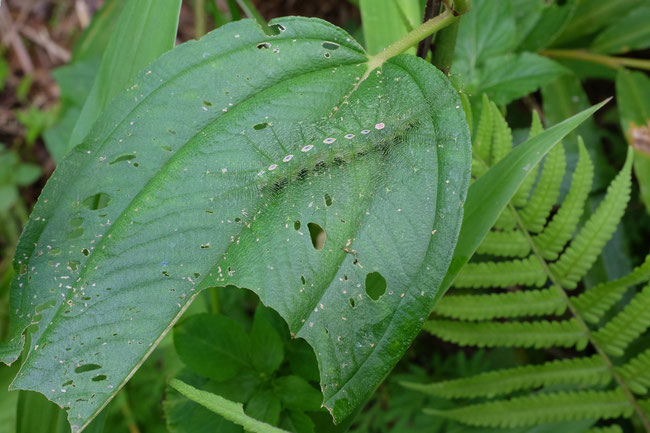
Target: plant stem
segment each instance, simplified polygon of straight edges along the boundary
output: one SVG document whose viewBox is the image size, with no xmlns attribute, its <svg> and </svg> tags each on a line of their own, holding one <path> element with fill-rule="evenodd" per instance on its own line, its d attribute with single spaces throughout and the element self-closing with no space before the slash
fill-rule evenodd
<svg viewBox="0 0 650 433">
<path fill-rule="evenodd" d="M 609 356 L 594 337 L 589 327 L 582 317 L 579 311 L 572 303 L 570 298 L 551 270 L 532 239 L 517 211 L 512 204 L 508 204 L 508 208 L 515 219 L 520 230 L 527 240 L 534 254 L 539 261 L 548 277 L 557 289 L 557 293 L 561 296 L 572 315 L 581 329 L 588 339 L 619 386 L 628 399 L 632 407 L 637 414 L 646 432 L 650 433 L 650 422 L 647 416 L 638 403 L 634 395 L 618 372 L 617 372 L 611 359 Z"/>
<path fill-rule="evenodd" d="M 383 51 L 369 58 L 369 72 L 379 67 L 387 60 L 399 54 L 404 52 L 432 34 L 452 24 L 458 19 L 458 15 L 464 13 L 467 9 L 467 0 L 457 0 L 454 4 L 455 9 L 446 8 L 445 12 L 425 22 L 388 47 Z"/>
<path fill-rule="evenodd" d="M 442 0 L 427 0 L 425 12 L 424 17 L 424 21 L 429 20 L 439 15 L 441 10 L 442 4 Z M 431 49 L 433 35 L 430 35 L 418 44 L 417 52 L 416 56 L 426 59 L 428 54 Z"/>
<path fill-rule="evenodd" d="M 553 49 L 542 50 L 538 53 L 549 57 L 571 59 L 600 64 L 615 69 L 619 69 L 623 67 L 627 67 L 645 70 L 650 70 L 650 60 L 638 59 L 634 58 L 609 56 L 592 53 L 585 50 Z"/>
<path fill-rule="evenodd" d="M 206 32 L 206 24 L 205 7 L 204 0 L 196 0 L 194 6 L 194 20 L 195 24 L 194 29 L 195 39 L 200 39 Z"/>
<path fill-rule="evenodd" d="M 442 71 L 447 75 L 451 69 L 459 25 L 459 20 L 456 21 L 446 28 L 439 32 L 435 41 L 432 59 L 432 64 Z"/>
</svg>

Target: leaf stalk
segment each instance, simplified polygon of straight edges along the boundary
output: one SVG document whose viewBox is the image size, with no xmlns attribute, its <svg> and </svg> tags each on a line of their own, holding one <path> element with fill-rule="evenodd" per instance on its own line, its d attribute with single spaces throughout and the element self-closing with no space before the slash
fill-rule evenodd
<svg viewBox="0 0 650 433">
<path fill-rule="evenodd" d="M 539 54 L 549 57 L 571 59 L 584 61 L 603 65 L 613 69 L 619 69 L 625 67 L 640 69 L 650 71 L 650 60 L 639 59 L 635 58 L 609 56 L 592 53 L 588 51 L 580 49 L 550 49 L 539 51 Z"/>
</svg>

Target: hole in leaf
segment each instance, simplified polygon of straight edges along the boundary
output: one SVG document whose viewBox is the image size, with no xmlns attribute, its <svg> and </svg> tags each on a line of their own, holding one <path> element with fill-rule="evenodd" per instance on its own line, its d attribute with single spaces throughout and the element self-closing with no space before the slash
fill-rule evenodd
<svg viewBox="0 0 650 433">
<path fill-rule="evenodd" d="M 110 201 L 110 196 L 105 193 L 98 193 L 88 197 L 82 201 L 82 205 L 86 207 L 91 210 L 98 210 L 107 207 Z"/>
<path fill-rule="evenodd" d="M 162 148 L 162 149 L 169 152 L 171 152 L 174 150 L 169 146 L 165 145 L 160 147 Z"/>
<path fill-rule="evenodd" d="M 54 248 L 47 253 L 52 256 L 56 256 L 60 254 L 61 254 L 62 251 L 61 248 Z"/>
<path fill-rule="evenodd" d="M 271 48 L 271 44 L 269 42 L 265 42 L 257 45 L 257 48 L 261 50 L 262 49 L 267 49 Z"/>
<path fill-rule="evenodd" d="M 206 106 L 212 106 L 212 103 L 210 101 L 204 100 L 203 103 Z"/>
<path fill-rule="evenodd" d="M 339 44 L 332 42 L 328 41 L 324 41 L 322 44 L 322 47 L 329 50 L 335 50 L 339 48 L 340 46 Z"/>
<path fill-rule="evenodd" d="M 385 278 L 378 272 L 373 272 L 366 275 L 365 288 L 367 295 L 374 300 L 378 300 L 386 291 L 387 285 Z"/>
<path fill-rule="evenodd" d="M 85 256 L 89 256 L 90 252 L 87 248 L 83 248 L 82 250 L 82 254 Z"/>
<path fill-rule="evenodd" d="M 107 379 L 107 376 L 105 375 L 100 375 L 93 377 L 91 380 L 95 382 L 103 381 Z"/>
<path fill-rule="evenodd" d="M 322 250 L 327 237 L 326 233 L 322 227 L 316 223 L 310 222 L 308 226 L 313 247 L 317 250 Z"/>
<path fill-rule="evenodd" d="M 286 27 L 281 24 L 270 24 L 269 26 L 268 24 L 268 29 L 267 34 L 271 36 L 276 36 L 285 31 Z"/>
<path fill-rule="evenodd" d="M 97 364 L 85 364 L 75 368 L 75 373 L 82 373 L 84 372 L 93 371 L 101 368 L 101 366 Z"/>
<path fill-rule="evenodd" d="M 351 307 L 354 308 L 355 308 L 355 300 L 353 298 L 349 298 L 349 302 Z"/>
<path fill-rule="evenodd" d="M 324 53 L 324 57 L 326 58 L 330 58 L 331 56 L 329 52 L 325 52 L 327 53 Z"/>
<path fill-rule="evenodd" d="M 71 385 L 73 382 L 73 380 L 69 380 L 65 382 L 61 385 L 61 387 L 65 387 Z"/>
<path fill-rule="evenodd" d="M 162 271 L 162 274 L 166 277 L 170 277 L 170 275 L 168 271 Z"/>
<path fill-rule="evenodd" d="M 253 126 L 253 129 L 258 130 L 262 130 L 266 128 L 269 124 L 266 122 L 261 122 L 263 123 L 259 123 Z"/>
<path fill-rule="evenodd" d="M 301 281 L 304 286 L 306 284 L 306 280 L 304 276 L 305 275 L 301 275 Z"/>
<path fill-rule="evenodd" d="M 300 229 L 301 227 L 301 222 L 297 220 L 297 221 L 294 222 L 294 228 L 296 231 Z"/>
<path fill-rule="evenodd" d="M 332 205 L 333 200 L 331 196 L 330 195 L 326 193 L 324 196 L 325 205 L 328 207 Z"/>
<path fill-rule="evenodd" d="M 126 154 L 118 157 L 109 163 L 109 165 L 112 165 L 116 163 L 124 161 L 128 161 L 136 158 L 136 155 L 130 154 Z"/>
<path fill-rule="evenodd" d="M 76 271 L 78 268 L 79 263 L 80 265 L 80 261 L 74 260 L 72 260 L 68 262 L 68 266 L 69 266 L 71 270 Z"/>
<path fill-rule="evenodd" d="M 46 309 L 52 307 L 56 305 L 56 301 L 55 300 L 51 300 L 51 301 L 46 302 L 36 306 L 35 311 L 36 313 L 40 313 Z"/>
</svg>

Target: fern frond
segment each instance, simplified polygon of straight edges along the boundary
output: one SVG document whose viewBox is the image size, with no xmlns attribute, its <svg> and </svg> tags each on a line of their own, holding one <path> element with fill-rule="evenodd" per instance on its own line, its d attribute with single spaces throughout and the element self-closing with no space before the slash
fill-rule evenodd
<svg viewBox="0 0 650 433">
<path fill-rule="evenodd" d="M 537 179 L 539 169 L 539 165 L 537 164 L 526 177 L 519 188 L 513 200 L 513 204 L 517 207 L 523 207 L 528 201 L 530 194 L 530 192 Z M 543 131 L 542 123 L 537 111 L 533 110 L 531 126 L 528 139 L 531 139 Z"/>
<path fill-rule="evenodd" d="M 504 231 L 509 231 L 514 230 L 517 226 L 517 221 L 511 212 L 506 208 L 499 216 L 495 223 L 494 228 Z"/>
<path fill-rule="evenodd" d="M 486 236 L 478 248 L 476 253 L 505 257 L 525 257 L 530 253 L 531 249 L 526 237 L 518 230 L 511 230 L 509 231 L 490 231 Z"/>
<path fill-rule="evenodd" d="M 628 275 L 617 280 L 612 281 L 600 284 L 589 289 L 580 295 L 572 299 L 573 304 L 584 318 L 591 323 L 597 323 L 612 306 L 621 299 L 628 287 L 646 282 L 650 280 L 650 255 L 648 255 L 643 264 L 637 267 Z"/>
<path fill-rule="evenodd" d="M 520 215 L 526 227 L 530 232 L 535 233 L 541 232 L 545 225 L 549 215 L 558 198 L 562 181 L 566 168 L 566 159 L 564 147 L 560 143 L 551 150 L 546 157 L 538 183 L 534 190 L 530 199 L 524 208 L 521 210 Z"/>
<path fill-rule="evenodd" d="M 609 419 L 619 417 L 630 417 L 633 412 L 633 408 L 623 392 L 619 390 L 612 391 L 585 391 L 542 393 L 509 399 L 486 402 L 447 410 L 425 409 L 427 413 L 441 416 L 475 426 L 508 428 L 530 426 L 546 423 L 588 419 Z"/>
<path fill-rule="evenodd" d="M 489 347 L 524 347 L 529 348 L 570 347 L 575 346 L 579 349 L 584 348 L 589 340 L 575 319 L 559 321 L 549 321 L 543 320 L 532 322 L 468 322 L 434 319 L 425 322 L 422 328 L 443 340 L 466 346 Z"/>
<path fill-rule="evenodd" d="M 488 165 L 492 166 L 496 164 L 512 150 L 512 146 L 513 144 L 511 131 L 507 123 L 496 104 L 490 101 L 490 106 L 492 111 L 493 129 L 492 154 Z"/>
<path fill-rule="evenodd" d="M 650 349 L 647 349 L 628 362 L 628 363 L 616 369 L 618 373 L 622 376 L 628 386 L 637 394 L 645 394 L 650 387 Z"/>
<path fill-rule="evenodd" d="M 499 395 L 509 394 L 515 391 L 564 384 L 573 384 L 583 386 L 605 385 L 611 380 L 611 375 L 599 356 L 595 355 L 591 357 L 552 361 L 543 364 L 504 369 L 478 374 L 470 377 L 429 384 L 425 384 L 409 382 L 401 382 L 402 386 L 438 397 L 450 399 L 459 398 L 493 397 Z"/>
<path fill-rule="evenodd" d="M 623 433 L 623 429 L 618 425 L 617 424 L 613 424 L 605 427 L 598 427 L 592 428 L 584 432 L 585 433 Z"/>
<path fill-rule="evenodd" d="M 483 94 L 482 103 L 482 108 L 473 145 L 473 152 L 478 158 L 488 164 L 491 153 L 492 135 L 493 127 L 492 112 L 489 99 L 486 94 Z"/>
<path fill-rule="evenodd" d="M 628 345 L 650 327 L 650 283 L 634 296 L 634 297 L 624 309 L 614 317 L 604 326 L 593 334 L 594 338 L 599 342 L 608 353 L 617 356 L 622 356 Z"/>
<path fill-rule="evenodd" d="M 498 318 L 512 318 L 526 316 L 540 316 L 554 314 L 559 315 L 565 312 L 566 304 L 557 292 L 557 288 L 553 287 L 548 289 L 538 290 L 526 290 L 504 293 L 495 293 L 483 295 L 453 295 L 443 297 L 436 306 L 434 311 L 439 316 L 470 321 L 488 320 Z"/>
<path fill-rule="evenodd" d="M 623 214 L 630 197 L 631 187 L 631 167 L 633 156 L 633 149 L 629 148 L 625 164 L 623 168 L 608 187 L 606 196 L 586 223 L 557 262 L 550 265 L 551 270 L 565 288 L 575 288 L 580 280 L 587 272 L 600 253 L 605 244 L 612 236 Z"/>
<path fill-rule="evenodd" d="M 487 288 L 496 287 L 505 288 L 516 285 L 520 285 L 540 287 L 546 282 L 547 276 L 541 264 L 533 255 L 525 259 L 517 259 L 499 262 L 489 262 L 469 263 L 464 266 L 455 281 L 454 286 L 458 288 Z"/>
<path fill-rule="evenodd" d="M 578 140 L 579 152 L 579 158 L 576 169 L 573 175 L 570 190 L 558 211 L 541 233 L 533 238 L 533 240 L 544 258 L 548 260 L 556 260 L 566 244 L 573 236 L 583 211 L 585 203 L 590 192 L 593 178 L 594 168 L 588 152 L 580 136 Z"/>
</svg>

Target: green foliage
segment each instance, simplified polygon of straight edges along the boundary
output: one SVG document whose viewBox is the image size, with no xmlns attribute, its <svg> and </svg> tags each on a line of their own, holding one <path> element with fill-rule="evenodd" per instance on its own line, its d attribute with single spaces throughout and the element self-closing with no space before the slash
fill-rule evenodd
<svg viewBox="0 0 650 433">
<path fill-rule="evenodd" d="M 299 341 L 289 340 L 287 327 L 272 310 L 259 306 L 256 312 L 250 333 L 246 333 L 236 321 L 217 314 L 205 314 L 193 315 L 174 328 L 174 340 L 177 352 L 189 369 L 180 373 L 178 377 L 180 381 L 244 405 L 246 415 L 275 426 L 300 425 L 299 433 L 313 431 L 315 422 L 307 413 L 319 412 L 323 400 L 320 391 L 311 383 L 318 380 L 318 376 L 313 376 L 309 369 L 302 369 L 304 376 L 296 374 L 302 370 L 289 368 L 296 360 L 296 353 L 300 353 L 299 363 L 312 368 L 317 366 L 316 358 L 311 351 L 305 354 L 300 352 L 303 346 Z M 175 433 L 202 431 L 214 431 L 216 426 L 227 431 L 239 431 L 236 426 L 226 421 L 232 419 L 217 411 L 218 415 L 206 412 L 195 404 L 180 398 L 171 390 L 164 406 L 169 429 Z"/>
<path fill-rule="evenodd" d="M 420 8 L 421 2 L 418 0 L 409 0 L 396 2 L 393 0 L 359 0 L 359 7 L 362 20 L 364 41 L 366 50 L 371 54 L 375 54 L 380 52 L 391 44 L 399 39 L 419 24 L 422 20 L 423 13 Z M 411 54 L 415 54 L 415 49 L 411 49 Z"/>
<path fill-rule="evenodd" d="M 621 310 L 605 318 L 605 314 L 627 293 L 629 287 L 646 283 L 650 278 L 650 257 L 627 277 L 587 288 L 579 296 L 569 296 L 567 291 L 575 288 L 594 262 L 620 221 L 630 196 L 633 151 L 629 150 L 622 170 L 611 183 L 597 210 L 578 227 L 591 187 L 594 170 L 587 151 L 580 139 L 580 157 L 571 180 L 571 186 L 562 203 L 556 207 L 565 168 L 565 155 L 559 146 L 549 153 L 531 191 L 516 196 L 505 211 L 511 214 L 516 226 L 508 229 L 524 238 L 532 253 L 524 259 L 509 258 L 524 250 L 512 248 L 512 256 L 504 255 L 504 248 L 492 242 L 482 248 L 483 257 L 464 266 L 454 284 L 456 289 L 441 300 L 434 312 L 436 317 L 425 322 L 424 329 L 435 336 L 464 346 L 540 348 L 574 347 L 580 353 L 572 358 L 496 370 L 467 377 L 428 384 L 405 381 L 404 386 L 438 397 L 453 399 L 483 399 L 449 409 L 424 409 L 428 413 L 445 417 L 468 425 L 503 428 L 540 425 L 559 421 L 620 418 L 628 418 L 635 414 L 644 417 L 636 408 L 647 391 L 648 377 L 644 372 L 650 362 L 647 350 L 631 360 L 614 364 L 611 357 L 623 357 L 630 344 L 638 339 L 650 326 L 650 285 L 632 295 Z M 483 100 L 484 112 L 475 135 L 473 167 L 485 174 L 494 159 L 494 150 L 504 146 L 502 137 L 509 137 L 506 126 L 490 102 Z M 473 294 L 459 288 L 493 288 L 488 294 Z M 597 355 L 582 354 L 588 345 L 596 348 Z M 495 224 L 494 232 L 505 231 Z M 588 327 L 585 321 L 595 324 L 594 329 Z M 530 135 L 537 134 L 536 125 Z"/>
<path fill-rule="evenodd" d="M 169 384 L 189 399 L 198 403 L 229 420 L 243 426 L 248 431 L 255 433 L 287 433 L 286 431 L 257 420 L 246 415 L 243 410 L 242 405 L 228 400 L 215 394 L 199 390 L 187 384 L 175 379 L 173 379 Z"/>
<path fill-rule="evenodd" d="M 499 105 L 503 105 L 528 94 L 569 71 L 556 62 L 527 50 L 541 48 L 540 40 L 549 41 L 549 23 L 558 24 L 555 17 L 543 18 L 544 13 L 548 13 L 542 2 L 530 1 L 524 7 L 535 6 L 534 10 L 527 11 L 522 17 L 538 18 L 538 23 L 532 21 L 525 23 L 526 29 L 519 29 L 522 19 L 516 14 L 523 9 L 518 3 L 511 0 L 496 1 L 484 0 L 473 0 L 469 10 L 460 21 L 452 74 L 458 75 L 465 93 L 478 97 L 484 92 Z M 564 11 L 569 9 L 565 6 L 560 10 Z"/>
<path fill-rule="evenodd" d="M 650 148 L 647 140 L 650 133 L 650 79 L 644 73 L 628 71 L 621 68 L 616 77 L 616 91 L 619 104 L 621 128 L 624 132 L 629 143 L 635 150 L 634 172 L 639 183 L 641 199 L 646 206 L 646 210 L 650 213 Z"/>
<path fill-rule="evenodd" d="M 66 147 L 66 153 L 83 141 L 94 123 L 115 96 L 126 89 L 140 70 L 164 53 L 174 47 L 181 0 L 129 0 L 121 13 L 114 30 L 107 44 L 92 87 L 84 104 Z M 135 93 L 137 88 L 131 88 Z"/>
<path fill-rule="evenodd" d="M 376 71 L 363 49 L 342 30 L 321 20 L 290 17 L 272 22 L 284 29 L 276 35 L 268 35 L 251 19 L 231 23 L 200 39 L 172 49 L 139 74 L 127 92 L 120 93 L 98 120 L 88 139 L 58 166 L 40 198 L 17 251 L 12 299 L 12 334 L 1 350 L 4 362 L 15 361 L 22 348 L 25 328 L 30 327 L 29 342 L 22 370 L 12 387 L 39 390 L 56 402 L 70 407 L 68 414 L 75 431 L 81 429 L 121 387 L 201 289 L 231 285 L 248 288 L 284 317 L 293 335 L 309 341 L 318 357 L 324 401 L 338 423 L 353 412 L 376 388 L 419 332 L 447 269 L 460 226 L 469 178 L 469 133 L 456 91 L 436 68 L 406 54 L 389 59 Z M 377 271 L 387 282 L 386 292 L 375 301 L 365 291 L 366 276 Z M 318 225 L 327 236 L 317 250 L 308 233 Z M 408 233 L 399 243 L 394 241 L 397 234 Z M 88 369 L 69 366 L 88 363 Z"/>
</svg>

